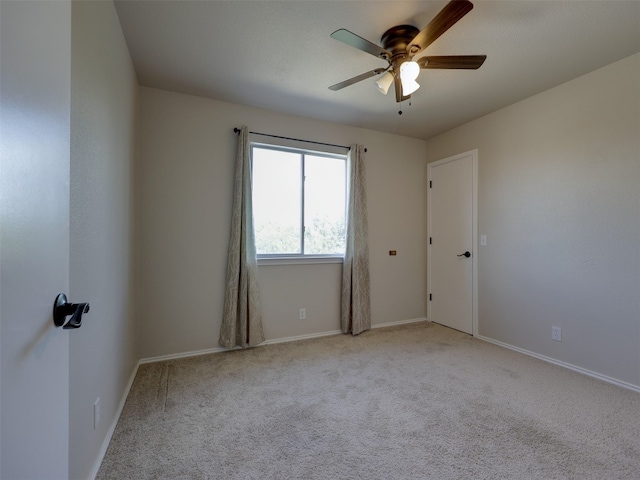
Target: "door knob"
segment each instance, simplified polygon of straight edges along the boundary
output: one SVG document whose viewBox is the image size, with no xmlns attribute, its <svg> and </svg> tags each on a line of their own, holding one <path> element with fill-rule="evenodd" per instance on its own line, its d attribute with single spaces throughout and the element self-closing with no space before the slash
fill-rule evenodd
<svg viewBox="0 0 640 480">
<path fill-rule="evenodd" d="M 461 257 L 463 256 L 467 258 L 469 258 L 471 255 L 472 254 L 468 251 L 467 251 L 462 254 L 457 255 L 457 257 Z"/>
<path fill-rule="evenodd" d="M 81 325 L 83 313 L 87 313 L 90 307 L 89 303 L 68 303 L 66 295 L 61 293 L 56 298 L 53 309 L 53 318 L 55 326 L 58 327 L 63 326 L 63 329 L 68 329 L 79 328 Z M 67 316 L 72 315 L 71 319 L 67 322 L 65 322 Z"/>
</svg>

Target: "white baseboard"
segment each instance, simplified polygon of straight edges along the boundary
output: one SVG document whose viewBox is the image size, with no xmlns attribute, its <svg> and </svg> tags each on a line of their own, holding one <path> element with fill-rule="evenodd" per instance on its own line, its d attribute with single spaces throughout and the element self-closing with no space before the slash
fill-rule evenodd
<svg viewBox="0 0 640 480">
<path fill-rule="evenodd" d="M 241 347 L 237 347 L 234 349 L 229 349 L 221 347 L 215 347 L 207 349 L 157 356 L 140 359 L 140 364 L 153 363 L 163 361 L 185 358 L 223 352 L 238 349 Z M 320 337 L 333 335 L 341 333 L 340 329 L 331 331 L 310 334 L 280 338 L 276 339 L 266 340 L 258 345 L 258 347 L 271 344 L 275 344 Z"/>
<path fill-rule="evenodd" d="M 138 362 L 135 366 L 129 379 L 124 391 L 112 422 L 108 430 L 89 477 L 89 480 L 95 480 L 96 477 L 105 455 L 122 412 L 127 398 L 131 389 L 137 373 L 140 362 Z"/>
<path fill-rule="evenodd" d="M 309 339 L 335 335 L 343 333 L 339 329 L 338 330 L 334 330 L 316 333 L 287 337 L 275 339 L 266 340 L 258 346 L 290 342 Z"/>
<path fill-rule="evenodd" d="M 420 317 L 422 318 L 417 318 L 405 320 L 390 322 L 379 324 L 372 325 L 371 329 L 383 328 L 407 324 L 422 322 L 429 322 L 428 318 L 424 317 Z"/>
<path fill-rule="evenodd" d="M 475 338 L 530 356 L 577 372 L 615 385 L 627 389 L 640 393 L 640 386 L 634 385 L 602 374 L 549 357 L 514 346 L 488 337 L 480 336 L 476 336 Z"/>
<path fill-rule="evenodd" d="M 222 347 L 212 347 L 214 348 L 165 355 L 145 358 L 140 359 L 139 364 L 153 363 L 163 361 L 190 357 L 227 351 L 230 350 Z M 340 334 L 342 330 L 332 330 L 328 331 L 273 339 L 266 340 L 258 345 L 259 346 L 275 344 L 328 336 Z M 372 329 L 382 328 L 425 321 L 429 321 L 426 317 L 417 318 L 372 325 Z"/>
<path fill-rule="evenodd" d="M 141 364 L 152 363 L 169 360 L 192 357 L 214 353 L 218 353 L 230 350 L 222 347 L 213 347 L 213 348 L 194 351 L 183 352 L 181 353 L 164 355 L 153 357 L 144 358 L 140 359 L 139 363 Z"/>
<path fill-rule="evenodd" d="M 340 329 L 336 330 L 296 336 L 267 340 L 259 345 L 265 345 L 282 343 L 315 338 L 340 334 L 343 332 Z M 425 318 L 412 319 L 404 320 L 372 325 L 370 329 L 375 329 L 419 322 L 428 320 Z"/>
</svg>

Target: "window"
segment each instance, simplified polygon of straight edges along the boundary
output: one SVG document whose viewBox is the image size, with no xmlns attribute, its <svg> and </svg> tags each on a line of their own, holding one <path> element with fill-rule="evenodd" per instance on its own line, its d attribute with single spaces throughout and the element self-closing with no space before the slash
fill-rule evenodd
<svg viewBox="0 0 640 480">
<path fill-rule="evenodd" d="M 253 208 L 257 254 L 260 259 L 285 257 L 302 258 L 329 256 L 340 257 L 345 253 L 346 155 L 327 153 L 279 146 L 251 143 Z"/>
</svg>

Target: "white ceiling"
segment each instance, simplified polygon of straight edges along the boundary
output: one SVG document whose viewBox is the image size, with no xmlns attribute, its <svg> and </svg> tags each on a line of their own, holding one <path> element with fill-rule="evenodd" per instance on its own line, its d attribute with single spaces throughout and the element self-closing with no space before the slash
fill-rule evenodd
<svg viewBox="0 0 640 480">
<path fill-rule="evenodd" d="M 402 107 L 394 101 L 393 88 L 386 97 L 375 90 L 373 77 L 334 93 L 328 86 L 378 67 L 386 67 L 386 62 L 329 37 L 338 27 L 347 29 L 377 44 L 383 32 L 394 25 L 410 23 L 421 29 L 447 4 L 446 0 L 430 1 L 234 0 L 172 0 L 164 1 L 116 0 L 116 7 L 140 85 L 175 91 L 297 115 L 425 139 L 640 51 L 640 0 L 474 1 L 474 9 L 419 55 L 448 55 L 487 54 L 487 60 L 479 70 L 423 70 L 417 81 L 423 86 Z"/>
</svg>

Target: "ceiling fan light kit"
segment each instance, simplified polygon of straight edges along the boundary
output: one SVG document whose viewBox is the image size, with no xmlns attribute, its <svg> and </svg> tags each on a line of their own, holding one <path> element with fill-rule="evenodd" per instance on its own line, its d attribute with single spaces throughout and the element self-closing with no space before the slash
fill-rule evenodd
<svg viewBox="0 0 640 480">
<path fill-rule="evenodd" d="M 420 86 L 416 81 L 421 69 L 478 69 L 486 59 L 486 55 L 426 56 L 414 61 L 413 58 L 424 50 L 469 12 L 474 6 L 469 0 L 451 0 L 421 31 L 411 25 L 398 25 L 387 30 L 381 37 L 382 47 L 371 42 L 345 29 L 340 29 L 332 33 L 331 37 L 355 48 L 387 61 L 389 67 L 375 69 L 329 87 L 332 91 L 336 91 L 371 77 L 384 74 L 374 82 L 376 87 L 385 96 L 393 82 L 395 89 L 397 103 L 408 99 Z"/>
<path fill-rule="evenodd" d="M 385 95 L 387 94 L 390 87 L 394 83 L 394 78 L 393 74 L 389 71 L 387 71 L 379 78 L 374 82 L 374 84 L 378 91 Z"/>
<path fill-rule="evenodd" d="M 410 95 L 416 91 L 420 86 L 416 81 L 417 78 L 420 72 L 420 68 L 417 62 L 409 61 L 401 64 L 400 69 L 400 76 L 402 84 L 403 93 L 406 95 Z"/>
</svg>

